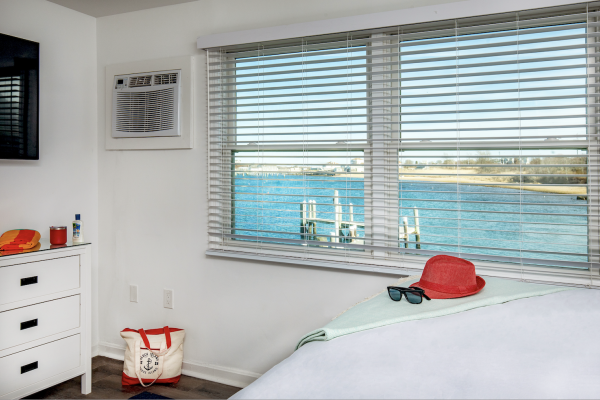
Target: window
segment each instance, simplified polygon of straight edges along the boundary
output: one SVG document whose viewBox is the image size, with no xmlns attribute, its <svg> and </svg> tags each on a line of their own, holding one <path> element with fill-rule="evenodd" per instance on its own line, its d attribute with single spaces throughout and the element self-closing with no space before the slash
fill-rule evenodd
<svg viewBox="0 0 600 400">
<path fill-rule="evenodd" d="M 428 256 L 443 253 L 467 258 L 497 274 L 559 275 L 581 280 L 598 273 L 598 204 L 597 77 L 598 11 L 581 6 L 556 8 L 349 33 L 209 50 L 210 237 L 212 252 L 335 261 L 361 266 L 418 268 Z"/>
</svg>

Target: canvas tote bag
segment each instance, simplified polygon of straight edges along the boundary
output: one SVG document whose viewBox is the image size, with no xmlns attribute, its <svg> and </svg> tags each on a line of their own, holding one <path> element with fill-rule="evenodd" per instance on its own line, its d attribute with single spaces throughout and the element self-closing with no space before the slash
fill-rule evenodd
<svg viewBox="0 0 600 400">
<path fill-rule="evenodd" d="M 132 385 L 140 383 L 144 388 L 155 383 L 176 383 L 180 380 L 183 357 L 183 341 L 186 333 L 183 329 L 165 327 L 161 329 L 142 330 L 125 329 L 120 332 L 127 345 L 125 355 L 122 379 L 122 385 Z"/>
</svg>

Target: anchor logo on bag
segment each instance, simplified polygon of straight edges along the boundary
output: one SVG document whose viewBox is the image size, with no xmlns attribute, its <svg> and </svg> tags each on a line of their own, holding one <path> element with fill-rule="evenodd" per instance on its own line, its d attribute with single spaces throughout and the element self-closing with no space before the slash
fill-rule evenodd
<svg viewBox="0 0 600 400">
<path fill-rule="evenodd" d="M 144 374 L 151 375 L 158 371 L 159 360 L 158 356 L 150 351 L 145 351 L 147 352 L 143 352 L 140 358 L 140 372 Z"/>
</svg>

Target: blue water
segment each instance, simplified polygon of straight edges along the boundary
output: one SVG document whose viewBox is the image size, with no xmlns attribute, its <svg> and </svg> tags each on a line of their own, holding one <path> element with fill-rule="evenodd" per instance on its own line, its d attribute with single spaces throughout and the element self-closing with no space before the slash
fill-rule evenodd
<svg viewBox="0 0 600 400">
<path fill-rule="evenodd" d="M 421 249 L 428 250 L 553 260 L 587 261 L 587 200 L 577 200 L 577 195 L 560 195 L 495 187 L 414 181 L 400 181 L 399 201 L 400 224 L 403 217 L 407 217 L 409 226 L 414 226 L 413 208 L 418 209 L 420 219 Z M 261 241 L 277 242 L 276 238 L 300 239 L 300 204 L 287 204 L 313 200 L 317 202 L 317 218 L 334 219 L 333 194 L 337 190 L 345 221 L 349 220 L 350 203 L 353 207 L 355 221 L 364 222 L 364 184 L 362 179 L 339 177 L 287 175 L 274 174 L 269 176 L 247 175 L 237 175 L 234 179 L 234 234 L 239 235 L 259 236 Z M 317 235 L 335 235 L 333 224 L 317 223 Z M 358 237 L 365 237 L 364 228 L 358 228 Z M 415 237 L 411 236 L 410 248 L 416 248 Z M 545 254 L 541 252 L 552 252 L 557 254 Z"/>
</svg>

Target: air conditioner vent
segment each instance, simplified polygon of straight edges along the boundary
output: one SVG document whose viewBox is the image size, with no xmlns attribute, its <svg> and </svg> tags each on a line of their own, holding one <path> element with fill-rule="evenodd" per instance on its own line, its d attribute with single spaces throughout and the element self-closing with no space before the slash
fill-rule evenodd
<svg viewBox="0 0 600 400">
<path fill-rule="evenodd" d="M 114 77 L 112 112 L 112 138 L 172 137 L 180 135 L 180 91 L 181 87 L 180 70 L 162 70 L 150 73 L 143 72 L 127 75 L 118 75 Z"/>
<path fill-rule="evenodd" d="M 138 133 L 144 133 L 170 130 L 175 128 L 175 122 L 174 114 L 176 101 L 174 88 L 163 89 L 143 92 L 123 92 L 117 93 L 116 112 L 116 131 L 127 133 L 133 132 Z"/>
<path fill-rule="evenodd" d="M 150 86 L 151 84 L 151 75 L 148 75 L 144 76 L 134 76 L 129 78 L 129 88 L 138 87 Z"/>
<path fill-rule="evenodd" d="M 154 85 L 175 84 L 177 83 L 177 73 L 169 73 L 167 74 L 158 74 L 154 75 Z"/>
</svg>

